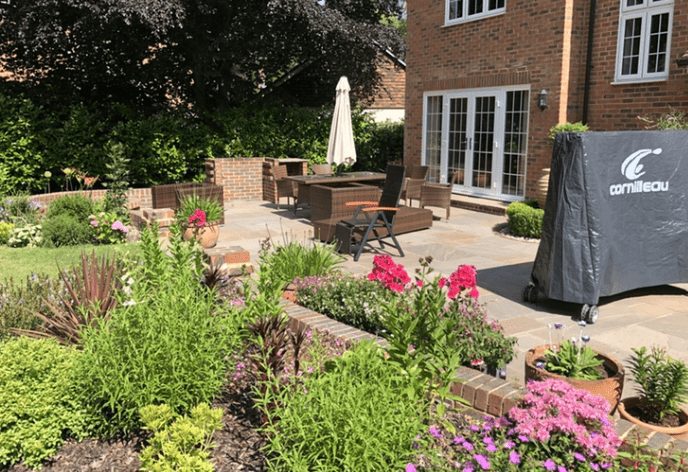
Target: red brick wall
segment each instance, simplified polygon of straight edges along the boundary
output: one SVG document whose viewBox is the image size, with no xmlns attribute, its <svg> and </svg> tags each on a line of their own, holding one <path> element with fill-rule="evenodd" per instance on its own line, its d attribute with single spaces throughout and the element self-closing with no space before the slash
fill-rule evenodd
<svg viewBox="0 0 688 472">
<path fill-rule="evenodd" d="M 661 82 L 614 85 L 616 54 L 620 6 L 618 0 L 597 0 L 596 31 L 593 44 L 593 66 L 591 78 L 589 125 L 594 130 L 642 129 L 646 126 L 636 116 L 656 115 L 669 111 L 669 107 L 688 112 L 688 68 L 677 66 L 676 61 L 688 48 L 688 1 L 675 0 L 669 64 L 669 79 Z"/>
<path fill-rule="evenodd" d="M 507 11 L 502 15 L 444 27 L 444 1 L 428 0 L 409 0 L 408 5 L 408 31 L 405 148 L 404 160 L 408 164 L 418 164 L 421 159 L 423 93 L 429 91 L 502 86 L 522 84 L 531 86 L 527 181 L 526 194 L 533 196 L 542 169 L 549 166 L 552 148 L 546 136 L 550 127 L 560 122 L 581 120 L 586 63 L 589 0 L 535 0 L 529 1 L 507 0 Z M 669 106 L 684 110 L 688 110 L 688 68 L 678 68 L 674 60 L 688 49 L 688 4 L 675 1 L 671 51 L 671 65 L 669 81 L 646 84 L 611 85 L 614 79 L 620 4 L 618 0 L 598 0 L 588 121 L 592 129 L 601 130 L 642 128 L 637 115 L 657 114 L 667 111 Z M 542 89 L 549 90 L 549 107 L 542 112 L 537 106 L 537 94 Z"/>
<path fill-rule="evenodd" d="M 58 192 L 45 194 L 33 195 L 30 199 L 43 205 L 47 205 L 58 198 L 69 195 L 81 194 L 94 200 L 102 200 L 105 196 L 107 190 L 86 190 L 82 191 Z M 133 188 L 128 190 L 127 196 L 128 200 L 128 206 L 132 209 L 141 207 L 143 208 L 152 207 L 152 196 L 150 188 Z"/>
<path fill-rule="evenodd" d="M 214 184 L 223 186 L 224 190 L 224 201 L 239 199 L 252 200 L 258 200 L 262 198 L 263 191 L 262 186 L 262 170 L 264 158 L 258 157 L 256 158 L 222 158 L 212 159 L 210 162 L 214 163 L 214 174 L 208 176 L 207 181 Z"/>
<path fill-rule="evenodd" d="M 405 105 L 405 95 L 406 73 L 405 69 L 393 62 L 388 56 L 381 55 L 378 64 L 378 71 L 380 75 L 380 80 L 381 86 L 372 99 L 365 103 L 366 108 L 373 109 L 403 109 Z"/>
</svg>

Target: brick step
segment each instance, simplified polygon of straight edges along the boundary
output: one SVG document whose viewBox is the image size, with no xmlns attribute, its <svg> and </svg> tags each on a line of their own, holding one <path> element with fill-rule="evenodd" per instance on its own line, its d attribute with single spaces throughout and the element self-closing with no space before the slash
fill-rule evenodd
<svg viewBox="0 0 688 472">
<path fill-rule="evenodd" d="M 451 201 L 452 207 L 455 207 L 479 212 L 504 216 L 506 215 L 506 209 L 510 202 L 501 201 L 484 198 L 469 196 L 465 195 L 453 194 Z"/>
</svg>

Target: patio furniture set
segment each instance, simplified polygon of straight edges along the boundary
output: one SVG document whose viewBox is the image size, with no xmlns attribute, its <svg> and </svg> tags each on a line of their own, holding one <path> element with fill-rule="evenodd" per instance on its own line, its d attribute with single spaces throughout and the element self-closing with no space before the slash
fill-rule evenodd
<svg viewBox="0 0 688 472">
<path fill-rule="evenodd" d="M 451 186 L 426 182 L 428 168 L 424 166 L 388 166 L 387 173 L 373 172 L 351 172 L 333 176 L 330 165 L 313 166 L 313 175 L 289 175 L 287 166 L 277 164 L 272 170 L 277 190 L 275 201 L 278 208 L 280 197 L 287 197 L 289 204 L 293 200 L 292 208 L 294 212 L 310 207 L 310 220 L 313 225 L 315 236 L 323 242 L 338 241 L 340 253 L 354 253 L 354 260 L 358 260 L 363 249 L 372 241 L 378 241 L 381 246 L 390 245 L 396 248 L 403 257 L 403 252 L 395 236 L 399 234 L 430 228 L 433 221 L 433 211 L 424 207 L 433 206 L 445 209 L 447 220 L 450 214 L 451 198 Z M 420 202 L 418 208 L 412 206 L 414 198 Z M 398 205 L 401 199 L 406 200 L 407 206 Z"/>
</svg>

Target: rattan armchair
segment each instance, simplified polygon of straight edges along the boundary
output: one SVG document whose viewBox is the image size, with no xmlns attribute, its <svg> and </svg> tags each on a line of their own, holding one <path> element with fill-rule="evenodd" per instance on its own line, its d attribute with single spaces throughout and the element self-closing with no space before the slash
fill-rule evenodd
<svg viewBox="0 0 688 472">
<path fill-rule="evenodd" d="M 446 219 L 448 220 L 450 216 L 452 188 L 452 184 L 424 183 L 421 188 L 420 203 L 420 208 L 424 208 L 427 206 L 444 208 L 446 211 Z"/>
<path fill-rule="evenodd" d="M 277 191 L 276 200 L 277 209 L 280 209 L 280 198 L 287 197 L 287 204 L 290 205 L 290 199 L 294 199 L 294 212 L 296 208 L 296 200 L 298 196 L 298 188 L 295 182 L 285 179 L 288 175 L 287 166 L 279 164 L 273 167 L 274 177 L 276 184 Z"/>
<path fill-rule="evenodd" d="M 421 196 L 421 186 L 425 183 L 428 170 L 428 166 L 408 166 L 406 176 L 404 183 L 404 189 L 402 193 L 402 198 L 406 200 L 406 205 L 411 206 L 413 199 L 420 200 Z"/>
</svg>

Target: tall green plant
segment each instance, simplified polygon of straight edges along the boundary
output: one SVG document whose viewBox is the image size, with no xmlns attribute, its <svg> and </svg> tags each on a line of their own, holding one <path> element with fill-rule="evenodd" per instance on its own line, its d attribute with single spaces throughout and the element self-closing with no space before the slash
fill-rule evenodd
<svg viewBox="0 0 688 472">
<path fill-rule="evenodd" d="M 643 401 L 647 406 L 644 411 L 651 421 L 661 421 L 665 416 L 678 413 L 682 404 L 688 401 L 688 366 L 685 362 L 669 357 L 665 350 L 655 346 L 648 352 L 645 346 L 632 349 L 633 353 L 630 359 L 629 365 L 635 381 L 638 385 L 637 391 Z"/>
<path fill-rule="evenodd" d="M 106 164 L 107 171 L 105 175 L 108 181 L 103 184 L 107 189 L 104 204 L 106 212 L 114 212 L 120 215 L 127 215 L 127 194 L 129 186 L 129 172 L 130 160 L 125 156 L 124 147 L 120 142 L 111 141 L 106 144 L 105 149 L 108 160 Z"/>
</svg>

